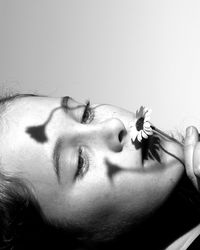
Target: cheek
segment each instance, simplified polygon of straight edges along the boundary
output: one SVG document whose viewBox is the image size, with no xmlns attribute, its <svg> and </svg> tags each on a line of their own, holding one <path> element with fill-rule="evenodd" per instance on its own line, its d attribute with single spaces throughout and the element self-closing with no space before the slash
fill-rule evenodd
<svg viewBox="0 0 200 250">
<path fill-rule="evenodd" d="M 135 173 L 124 172 L 120 172 L 119 174 L 115 176 L 113 183 L 113 188 L 112 190 L 114 194 L 115 201 L 115 205 L 120 212 L 129 214 L 133 218 L 131 219 L 140 218 L 144 216 L 147 215 L 156 209 L 163 203 L 170 191 L 170 189 L 166 186 L 162 186 L 162 184 L 158 182 L 157 176 L 153 174 Z"/>
<path fill-rule="evenodd" d="M 159 181 L 160 177 L 159 174 L 152 173 L 144 174 L 146 173 L 119 172 L 111 181 L 105 173 L 100 173 L 97 175 L 91 174 L 86 176 L 83 180 L 78 181 L 71 190 L 68 199 L 69 206 L 67 210 L 70 219 L 74 219 L 80 223 L 91 223 L 96 218 L 100 216 L 113 216 L 116 218 L 122 216 L 128 217 L 134 221 L 143 218 L 154 210 L 163 203 L 171 189 L 167 187 L 168 183 L 165 185 Z"/>
<path fill-rule="evenodd" d="M 108 213 L 112 210 L 113 212 L 115 201 L 115 196 L 112 187 L 107 178 L 99 177 L 98 178 L 91 175 L 76 183 L 74 187 L 71 191 L 69 196 L 70 212 L 72 218 L 76 218 L 80 221 L 84 221 L 93 220 L 97 216 L 104 211 Z"/>
<path fill-rule="evenodd" d="M 146 207 L 146 202 L 149 197 L 144 191 L 138 183 L 134 184 L 133 178 L 128 178 L 129 175 L 120 174 L 116 179 L 111 181 L 105 176 L 98 176 L 98 178 L 93 176 L 88 177 L 76 184 L 70 194 L 69 200 L 70 208 L 68 211 L 72 218 L 75 218 L 83 222 L 92 220 L 102 214 L 107 214 L 107 216 L 114 214 L 118 214 L 126 212 L 136 214 L 136 212 L 143 210 L 144 207 Z"/>
</svg>

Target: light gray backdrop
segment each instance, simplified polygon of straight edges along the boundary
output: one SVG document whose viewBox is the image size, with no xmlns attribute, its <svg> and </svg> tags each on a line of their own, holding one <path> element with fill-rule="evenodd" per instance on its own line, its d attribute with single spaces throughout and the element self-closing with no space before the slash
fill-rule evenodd
<svg viewBox="0 0 200 250">
<path fill-rule="evenodd" d="M 199 98 L 200 80 L 200 0 L 169 0 L 165 1 L 159 0 L 28 0 L 0 0 L 0 83 L 1 89 L 14 89 L 23 92 L 32 92 L 56 96 L 65 95 L 70 95 L 82 101 L 90 98 L 92 102 L 112 103 L 135 111 L 141 104 L 151 107 L 153 111 L 152 121 L 162 129 L 168 130 L 181 128 L 192 123 L 200 127 L 200 102 Z"/>
</svg>

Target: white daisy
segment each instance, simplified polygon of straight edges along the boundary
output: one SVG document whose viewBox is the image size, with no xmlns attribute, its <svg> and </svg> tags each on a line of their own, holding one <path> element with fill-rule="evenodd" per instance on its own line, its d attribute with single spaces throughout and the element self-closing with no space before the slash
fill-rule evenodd
<svg viewBox="0 0 200 250">
<path fill-rule="evenodd" d="M 136 117 L 137 119 L 136 124 L 136 128 L 138 132 L 137 136 L 136 136 L 138 141 L 141 142 L 143 138 L 147 139 L 148 137 L 148 136 L 153 134 L 153 132 L 150 121 L 150 117 L 152 110 L 147 108 L 143 106 L 141 106 L 139 110 L 136 111 Z"/>
</svg>

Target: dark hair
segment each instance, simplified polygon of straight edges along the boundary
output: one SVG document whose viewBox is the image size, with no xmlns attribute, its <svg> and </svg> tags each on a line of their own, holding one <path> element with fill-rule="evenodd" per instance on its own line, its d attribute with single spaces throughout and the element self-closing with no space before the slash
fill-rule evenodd
<svg viewBox="0 0 200 250">
<path fill-rule="evenodd" d="M 163 249 L 174 240 L 200 222 L 200 199 L 199 194 L 192 185 L 185 174 L 182 179 L 169 198 L 163 206 L 148 219 L 135 229 L 130 227 L 129 230 L 123 233 L 115 239 L 110 241 L 99 241 L 88 244 L 90 242 L 75 240 L 77 234 L 70 233 L 63 228 L 57 228 L 47 223 L 38 211 L 38 204 L 32 198 L 30 191 L 22 180 L 1 174 L 0 193 L 0 234 L 1 240 L 0 249 L 11 249 L 15 250 L 36 249 L 62 249 L 63 243 L 69 250 L 88 249 L 121 249 L 128 244 L 133 246 L 135 250 L 151 249 L 158 250 Z"/>
<path fill-rule="evenodd" d="M 24 210 L 28 205 L 28 202 L 30 197 L 30 193 L 26 185 L 19 179 L 15 177 L 12 177 L 2 173 L 0 173 L 0 250 L 3 246 L 5 248 L 7 247 L 11 247 L 12 244 L 16 234 L 17 229 L 21 222 L 19 219 Z"/>
</svg>

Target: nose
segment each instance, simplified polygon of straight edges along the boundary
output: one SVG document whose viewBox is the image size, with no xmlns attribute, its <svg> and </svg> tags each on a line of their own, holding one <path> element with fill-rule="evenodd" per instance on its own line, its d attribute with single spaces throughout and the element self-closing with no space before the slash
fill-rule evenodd
<svg viewBox="0 0 200 250">
<path fill-rule="evenodd" d="M 108 148 L 112 150 L 112 151 L 119 152 L 123 149 L 123 140 L 127 132 L 125 127 L 122 121 L 116 118 L 112 118 L 102 122 L 102 123 L 98 124 L 100 125 L 100 136 L 103 141 L 108 147 Z"/>
</svg>

